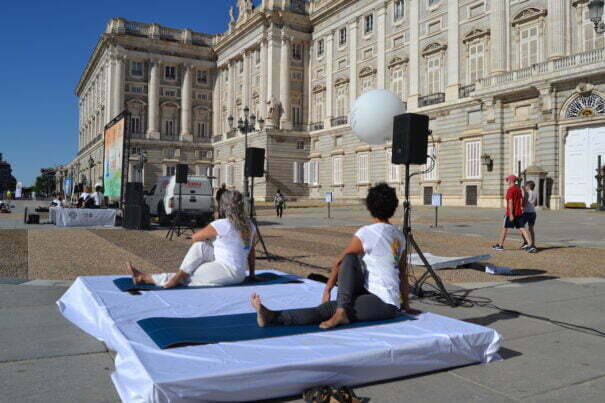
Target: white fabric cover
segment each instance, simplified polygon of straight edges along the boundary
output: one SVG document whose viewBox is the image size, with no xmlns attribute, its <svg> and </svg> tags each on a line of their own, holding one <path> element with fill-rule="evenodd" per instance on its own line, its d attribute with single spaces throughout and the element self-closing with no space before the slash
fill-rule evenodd
<svg viewBox="0 0 605 403">
<path fill-rule="evenodd" d="M 61 227 L 87 227 L 98 226 L 113 227 L 115 223 L 117 209 L 88 209 L 66 208 L 51 207 L 49 210 L 50 221 Z"/>
<path fill-rule="evenodd" d="M 454 268 L 473 263 L 489 260 L 492 256 L 488 254 L 484 255 L 480 255 L 460 257 L 445 257 L 434 255 L 430 253 L 424 253 L 425 257 L 433 269 L 436 270 L 448 268 Z M 408 259 L 409 264 L 420 266 L 424 265 L 418 254 L 411 254 Z"/>
<path fill-rule="evenodd" d="M 117 276 L 79 277 L 57 303 L 63 315 L 83 330 L 106 343 L 117 355 L 112 379 L 122 401 L 131 402 L 246 401 L 299 394 L 308 387 L 325 384 L 338 385 L 353 385 L 498 359 L 500 335 L 492 329 L 425 312 L 416 319 L 391 324 L 250 341 L 194 346 L 160 350 L 135 322 L 140 319 L 159 316 L 174 317 L 209 316 L 253 312 L 248 301 L 251 292 L 258 291 L 269 308 L 282 309 L 313 306 L 320 301 L 323 284 L 307 280 L 300 284 L 286 284 L 266 286 L 186 290 L 164 290 L 133 295 L 119 291 L 111 281 Z"/>
</svg>

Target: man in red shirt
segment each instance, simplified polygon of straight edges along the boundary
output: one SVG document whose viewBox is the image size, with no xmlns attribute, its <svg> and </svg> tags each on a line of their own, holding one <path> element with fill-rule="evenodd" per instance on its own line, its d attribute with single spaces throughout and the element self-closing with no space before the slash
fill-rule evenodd
<svg viewBox="0 0 605 403">
<path fill-rule="evenodd" d="M 520 187 L 516 184 L 517 178 L 515 175 L 510 175 L 505 179 L 509 186 L 505 197 L 506 203 L 506 210 L 503 228 L 502 229 L 499 243 L 493 246 L 493 249 L 498 250 L 503 250 L 503 244 L 506 238 L 507 234 L 509 228 L 515 228 L 519 230 L 527 241 L 529 245 L 533 245 L 533 242 L 529 233 L 525 228 L 525 224 L 523 220 L 523 193 Z M 532 247 L 527 250 L 530 253 L 536 253 L 537 251 L 536 247 Z"/>
</svg>

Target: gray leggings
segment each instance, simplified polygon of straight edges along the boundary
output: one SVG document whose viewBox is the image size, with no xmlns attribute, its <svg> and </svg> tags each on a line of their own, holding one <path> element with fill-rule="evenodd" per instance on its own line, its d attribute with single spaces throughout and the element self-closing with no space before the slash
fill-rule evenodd
<svg viewBox="0 0 605 403">
<path fill-rule="evenodd" d="M 334 314 L 337 308 L 344 308 L 350 321 L 375 321 L 393 318 L 398 315 L 398 307 L 384 302 L 377 296 L 368 292 L 364 287 L 364 278 L 362 265 L 358 256 L 353 254 L 345 255 L 341 264 L 338 276 L 338 287 L 337 300 L 324 303 L 315 308 L 281 311 L 277 311 L 273 324 L 280 325 L 301 325 L 318 324 L 331 318 Z"/>
</svg>

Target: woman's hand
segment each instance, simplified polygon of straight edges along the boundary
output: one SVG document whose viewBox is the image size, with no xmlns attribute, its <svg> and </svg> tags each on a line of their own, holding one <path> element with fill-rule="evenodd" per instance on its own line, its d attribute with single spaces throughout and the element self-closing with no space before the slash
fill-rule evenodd
<svg viewBox="0 0 605 403">
<path fill-rule="evenodd" d="M 322 296 L 321 303 L 325 303 L 330 301 L 331 296 L 331 292 L 332 288 L 328 286 L 326 286 L 323 291 Z"/>
</svg>

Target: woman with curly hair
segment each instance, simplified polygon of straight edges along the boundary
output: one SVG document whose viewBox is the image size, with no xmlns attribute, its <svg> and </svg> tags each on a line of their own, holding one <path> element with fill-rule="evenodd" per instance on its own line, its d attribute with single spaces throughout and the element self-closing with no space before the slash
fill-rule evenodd
<svg viewBox="0 0 605 403">
<path fill-rule="evenodd" d="M 134 284 L 153 284 L 167 288 L 183 285 L 198 286 L 216 286 L 236 284 L 243 282 L 246 277 L 246 271 L 249 271 L 250 277 L 254 277 L 255 263 L 255 251 L 254 247 L 255 235 L 254 227 L 246 216 L 242 194 L 237 191 L 226 191 L 222 194 L 220 205 L 221 214 L 226 218 L 217 220 L 195 233 L 192 237 L 193 244 L 190 248 L 177 273 L 147 274 L 135 269 L 129 261 L 126 266 L 132 274 Z"/>
<path fill-rule="evenodd" d="M 259 294 L 251 294 L 251 304 L 257 312 L 257 320 L 260 327 L 271 325 L 299 325 L 318 324 L 325 329 L 358 321 L 375 321 L 393 318 L 399 314 L 400 309 L 409 314 L 416 314 L 420 312 L 410 308 L 408 300 L 409 287 L 402 257 L 406 244 L 404 234 L 389 222 L 398 207 L 398 199 L 394 188 L 382 183 L 369 189 L 365 202 L 374 223 L 359 229 L 333 265 L 331 273 L 322 295 L 322 304 L 315 308 L 284 311 L 271 311 L 262 304 Z M 336 301 L 330 301 L 331 291 L 337 283 L 338 289 Z"/>
</svg>

